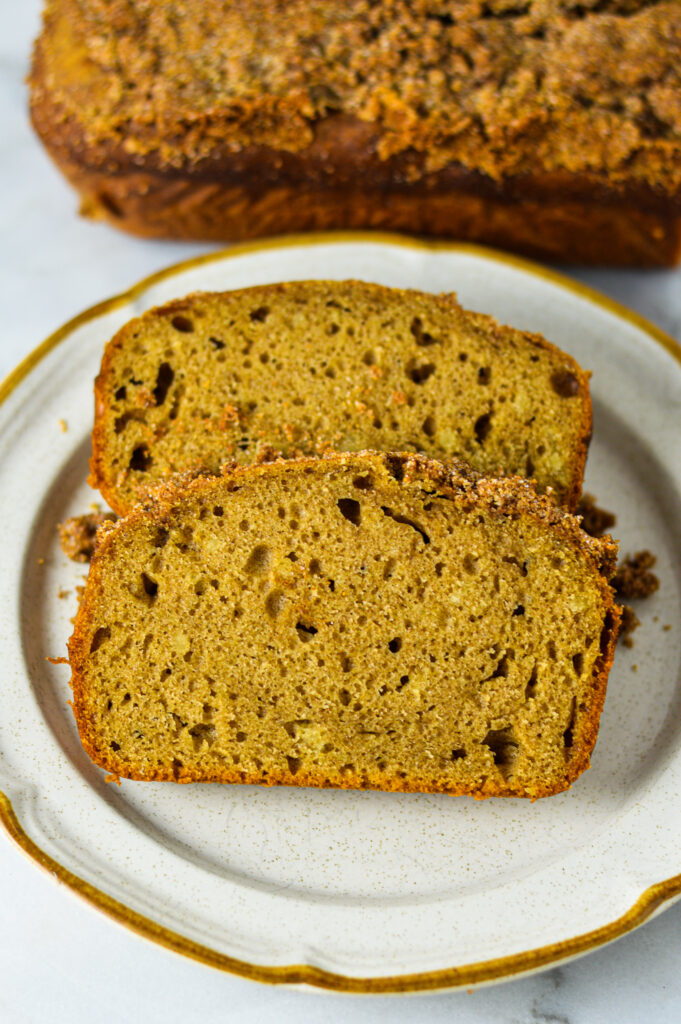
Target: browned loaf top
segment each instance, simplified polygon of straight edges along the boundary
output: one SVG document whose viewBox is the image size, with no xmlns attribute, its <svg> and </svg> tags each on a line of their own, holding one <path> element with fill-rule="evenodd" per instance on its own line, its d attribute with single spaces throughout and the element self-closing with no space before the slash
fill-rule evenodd
<svg viewBox="0 0 681 1024">
<path fill-rule="evenodd" d="M 678 197 L 681 186 L 681 24 L 678 0 L 425 0 L 350 0 L 312 5 L 306 0 L 246 0 L 225 4 L 209 0 L 163 4 L 142 0 L 47 0 L 44 32 L 37 45 L 32 82 L 32 105 L 37 126 L 58 147 L 92 167 L 142 166 L 161 169 L 210 166 L 226 154 L 252 151 L 257 158 L 251 172 L 257 175 L 269 150 L 291 155 L 311 151 L 321 178 L 329 160 L 336 176 L 350 178 L 392 160 L 406 182 L 456 164 L 494 180 L 558 174 L 581 175 L 613 185 L 637 185 Z"/>
<path fill-rule="evenodd" d="M 131 508 L 143 491 L 176 473 L 218 472 L 225 463 L 270 460 L 276 452 L 286 456 L 368 448 L 419 451 L 442 460 L 460 456 L 482 473 L 535 476 L 541 489 L 553 488 L 557 501 L 573 507 L 579 497 L 591 423 L 588 377 L 573 360 L 539 336 L 501 327 L 490 317 L 464 311 L 452 295 L 434 295 L 362 283 L 312 281 L 251 288 L 233 292 L 195 295 L 154 310 L 126 325 L 107 346 L 97 383 L 91 481 L 121 515 Z"/>
<path fill-rule="evenodd" d="M 607 579 L 614 569 L 616 548 L 611 539 L 592 539 L 579 528 L 579 520 L 536 495 L 528 481 L 483 479 L 461 465 L 451 469 L 420 456 L 365 452 L 234 468 L 221 478 L 197 478 L 183 490 L 175 486 L 116 524 L 103 524 L 69 648 L 75 713 L 83 744 L 96 763 L 120 776 L 143 780 L 240 782 L 539 797 L 564 790 L 588 765 L 598 728 L 619 617 Z"/>
</svg>

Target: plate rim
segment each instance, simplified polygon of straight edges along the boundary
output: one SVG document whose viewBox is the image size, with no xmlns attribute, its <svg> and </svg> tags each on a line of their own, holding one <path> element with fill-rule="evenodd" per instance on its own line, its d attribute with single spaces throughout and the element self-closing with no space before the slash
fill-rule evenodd
<svg viewBox="0 0 681 1024">
<path fill-rule="evenodd" d="M 31 860 L 101 912 L 137 934 L 175 952 L 212 967 L 251 980 L 273 984 L 308 985 L 317 989 L 352 994 L 383 994 L 417 992 L 480 986 L 545 968 L 596 949 L 634 930 L 681 893 L 681 873 L 648 886 L 626 912 L 611 922 L 571 938 L 537 948 L 459 967 L 455 966 L 432 971 L 373 977 L 354 977 L 333 972 L 308 964 L 266 966 L 235 958 L 194 941 L 130 908 L 70 871 L 42 849 L 26 832 L 7 795 L 0 789 L 0 824 L 18 847 Z M 566 275 L 525 258 L 471 243 L 422 239 L 389 232 L 339 231 L 286 235 L 240 243 L 173 263 L 140 279 L 129 288 L 85 309 L 62 325 L 37 346 L 0 382 L 1 405 L 48 353 L 80 326 L 137 298 L 156 283 L 202 265 L 248 254 L 276 249 L 330 244 L 367 243 L 397 246 L 429 252 L 460 252 L 507 265 L 548 281 L 591 302 L 642 330 L 681 364 L 681 344 L 656 325 L 623 304 Z"/>
</svg>

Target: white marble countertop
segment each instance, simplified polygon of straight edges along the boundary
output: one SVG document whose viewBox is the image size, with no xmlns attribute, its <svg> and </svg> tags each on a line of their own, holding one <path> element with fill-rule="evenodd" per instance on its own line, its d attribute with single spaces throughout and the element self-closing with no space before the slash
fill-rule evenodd
<svg viewBox="0 0 681 1024">
<path fill-rule="evenodd" d="M 33 865 L 0 832 L 0 903 L 4 912 L 0 934 L 0 1021 L 16 1024 L 141 1021 L 146 1024 L 233 1020 L 267 1022 L 332 1020 L 341 1022 L 416 1021 L 500 1022 L 504 1024 L 603 1024 L 647 1021 L 674 1024 L 681 1019 L 681 903 L 617 943 L 580 960 L 542 974 L 471 993 L 402 997 L 352 997 L 283 990 L 243 981 L 179 957 L 134 936 L 91 909 Z M 55 171 L 29 129 L 24 81 L 31 40 L 38 26 L 38 0 L 14 4 L 5 0 L 0 55 L 0 115 L 4 126 L 0 175 L 0 219 L 3 241 L 0 263 L 3 320 L 0 347 L 0 378 L 61 323 L 84 308 L 124 288 L 154 270 L 204 250 L 206 246 L 138 241 L 76 217 L 76 198 Z M 677 337 L 681 337 L 681 270 L 660 272 L 573 271 L 576 277 L 623 301 Z"/>
</svg>

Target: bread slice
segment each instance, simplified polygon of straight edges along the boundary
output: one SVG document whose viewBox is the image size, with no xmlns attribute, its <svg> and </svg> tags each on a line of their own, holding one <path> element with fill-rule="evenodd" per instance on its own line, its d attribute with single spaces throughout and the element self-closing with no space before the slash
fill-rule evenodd
<svg viewBox="0 0 681 1024">
<path fill-rule="evenodd" d="M 233 468 L 223 478 L 199 478 L 114 524 L 103 524 L 70 645 L 74 709 L 84 748 L 99 765 L 118 775 L 140 780 L 217 781 L 536 797 L 563 791 L 588 765 L 598 728 L 619 617 L 607 579 L 615 567 L 614 542 L 586 536 L 577 519 L 536 494 L 528 481 L 482 479 L 462 465 L 451 468 L 416 455 L 357 453 Z"/>
<path fill-rule="evenodd" d="M 556 500 L 573 508 L 579 497 L 591 423 L 591 407 L 587 376 L 572 359 L 539 336 L 500 326 L 490 317 L 464 311 L 452 296 L 398 290 L 355 281 L 337 282 L 312 281 L 259 287 L 218 294 L 197 294 L 151 311 L 126 325 L 107 346 L 97 384 L 91 480 L 118 514 L 126 514 L 148 488 L 178 472 L 217 473 L 225 462 L 250 463 L 273 457 L 364 449 L 418 451 L 443 461 L 457 456 L 487 475 L 514 474 L 536 478 L 541 491 L 552 487 Z"/>
</svg>

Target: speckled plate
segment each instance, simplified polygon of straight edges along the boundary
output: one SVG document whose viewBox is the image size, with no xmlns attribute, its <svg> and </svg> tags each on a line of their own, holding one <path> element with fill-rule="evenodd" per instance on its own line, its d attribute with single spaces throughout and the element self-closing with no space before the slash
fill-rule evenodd
<svg viewBox="0 0 681 1024">
<path fill-rule="evenodd" d="M 80 315 L 45 342 L 0 388 L 0 496 L 4 536 L 0 551 L 0 626 L 3 662 L 0 725 L 0 816 L 25 852 L 110 916 L 178 952 L 258 980 L 311 984 L 343 991 L 382 992 L 476 985 L 549 965 L 614 939 L 672 901 L 681 891 L 681 538 L 681 352 L 674 342 L 630 312 L 555 274 L 516 259 L 469 246 L 425 245 L 389 235 L 314 236 L 241 246 L 173 268 Z M 638 610 L 643 621 L 632 649 L 618 649 L 592 768 L 566 794 L 536 802 L 279 788 L 108 782 L 82 752 L 69 706 L 68 667 L 48 663 L 46 657 L 63 655 L 84 567 L 68 563 L 57 547 L 56 524 L 66 516 L 85 511 L 96 497 L 86 484 L 93 381 L 105 342 L 119 326 L 148 307 L 197 289 L 225 289 L 294 278 L 353 276 L 390 285 L 457 291 L 463 304 L 524 328 L 541 331 L 593 371 L 595 427 L 586 487 L 618 515 L 617 532 L 625 551 L 649 547 L 658 555 L 661 589 Z"/>
</svg>

